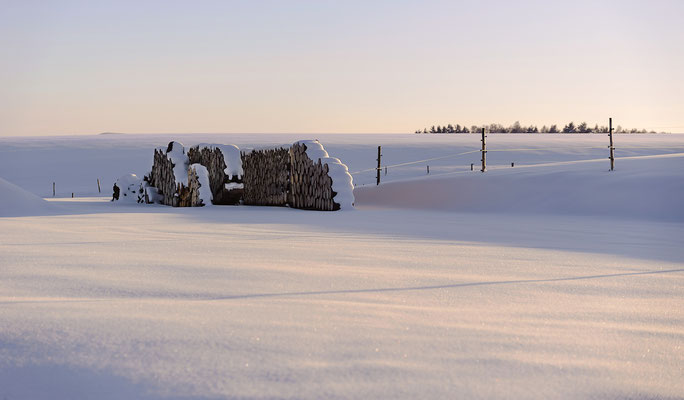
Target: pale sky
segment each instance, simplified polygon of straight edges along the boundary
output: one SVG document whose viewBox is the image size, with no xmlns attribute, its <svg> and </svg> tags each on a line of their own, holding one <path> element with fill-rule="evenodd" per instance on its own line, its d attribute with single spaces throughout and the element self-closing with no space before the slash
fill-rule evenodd
<svg viewBox="0 0 684 400">
<path fill-rule="evenodd" d="M 0 0 L 0 136 L 92 134 L 108 131 L 136 133 L 235 132 L 289 132 L 314 133 L 337 132 L 410 132 L 433 124 L 532 123 L 539 125 L 572 121 L 606 124 L 609 117 L 624 127 L 684 132 L 684 1 L 550 1 L 323 1 L 144 1 Z"/>
</svg>

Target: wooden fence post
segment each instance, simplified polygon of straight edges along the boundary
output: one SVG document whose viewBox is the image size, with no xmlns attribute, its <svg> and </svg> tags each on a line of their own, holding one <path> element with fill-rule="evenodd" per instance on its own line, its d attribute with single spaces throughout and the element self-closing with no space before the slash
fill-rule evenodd
<svg viewBox="0 0 684 400">
<path fill-rule="evenodd" d="M 53 182 L 53 197 L 55 197 L 56 193 L 55 186 L 55 182 Z"/>
<path fill-rule="evenodd" d="M 481 164 L 481 172 L 485 172 L 486 170 L 486 141 L 485 128 L 482 128 L 482 133 L 481 131 L 482 138 L 481 140 L 482 144 L 481 155 L 482 153 Z"/>
<path fill-rule="evenodd" d="M 609 118 L 609 135 L 610 143 L 609 147 L 610 151 L 610 171 L 614 171 L 614 151 L 613 138 L 612 134 L 613 134 L 612 122 L 612 118 Z"/>
<path fill-rule="evenodd" d="M 98 177 L 97 181 L 98 189 L 98 193 L 101 193 L 100 181 Z"/>
<path fill-rule="evenodd" d="M 379 185 L 380 183 L 380 179 L 381 173 L 380 175 L 381 169 L 381 146 L 378 146 L 378 150 L 377 167 L 376 185 Z"/>
</svg>

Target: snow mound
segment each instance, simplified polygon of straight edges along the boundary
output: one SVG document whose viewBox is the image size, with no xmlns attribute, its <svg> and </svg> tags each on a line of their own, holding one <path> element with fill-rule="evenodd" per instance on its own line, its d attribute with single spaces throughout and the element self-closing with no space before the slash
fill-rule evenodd
<svg viewBox="0 0 684 400">
<path fill-rule="evenodd" d="M 54 207 L 43 199 L 1 178 L 0 179 L 0 217 L 14 217 L 25 216 L 44 215 L 49 213 Z"/>
<path fill-rule="evenodd" d="M 143 180 L 134 174 L 128 174 L 117 179 L 116 184 L 120 190 L 119 201 L 134 203 L 140 203 L 144 202 L 145 188 L 143 182 Z"/>
</svg>

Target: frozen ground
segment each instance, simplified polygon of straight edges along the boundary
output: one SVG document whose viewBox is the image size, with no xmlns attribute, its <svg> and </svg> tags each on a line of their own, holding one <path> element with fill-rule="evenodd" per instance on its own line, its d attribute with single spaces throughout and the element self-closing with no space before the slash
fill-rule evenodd
<svg viewBox="0 0 684 400">
<path fill-rule="evenodd" d="M 0 399 L 305 398 L 575 398 L 683 399 L 684 395 L 684 156 L 684 136 L 617 136 L 618 156 L 638 158 L 617 159 L 617 171 L 607 172 L 606 136 L 489 135 L 488 147 L 507 151 L 489 153 L 490 171 L 485 174 L 469 171 L 479 154 L 432 161 L 430 177 L 426 177 L 426 162 L 388 169 L 384 185 L 374 187 L 374 171 L 356 174 L 357 211 L 329 213 L 309 212 L 283 208 L 221 207 L 190 209 L 114 204 L 97 195 L 96 179 L 101 178 L 107 196 L 113 179 L 128 172 L 146 173 L 153 149 L 173 138 L 185 143 L 220 142 L 243 146 L 293 142 L 302 136 L 124 136 L 80 138 L 0 139 L 0 231 Z M 344 160 L 352 172 L 372 168 L 379 144 L 389 165 L 465 152 L 479 147 L 478 136 L 401 135 L 328 135 L 318 137 L 331 155 Z M 52 200 L 52 182 L 57 181 L 58 195 Z M 513 151 L 541 147 L 553 150 Z"/>
</svg>

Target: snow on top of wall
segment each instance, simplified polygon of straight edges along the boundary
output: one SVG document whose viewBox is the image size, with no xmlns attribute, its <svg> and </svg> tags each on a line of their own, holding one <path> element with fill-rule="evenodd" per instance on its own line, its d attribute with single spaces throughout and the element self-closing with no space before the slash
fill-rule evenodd
<svg viewBox="0 0 684 400">
<path fill-rule="evenodd" d="M 194 169 L 197 175 L 200 186 L 199 191 L 199 196 L 204 206 L 211 206 L 212 204 L 213 197 L 210 186 L 208 170 L 202 165 L 198 163 L 194 163 L 189 167 Z"/>
<path fill-rule="evenodd" d="M 174 175 L 176 184 L 183 183 L 186 187 L 188 184 L 188 172 L 189 160 L 182 143 L 173 141 L 168 144 L 166 155 L 171 160 L 174 165 Z"/>
<path fill-rule="evenodd" d="M 0 217 L 12 217 L 38 215 L 43 215 L 50 211 L 53 206 L 43 199 L 1 178 L 0 179 Z"/>
<path fill-rule="evenodd" d="M 332 189 L 337 193 L 333 200 L 340 205 L 341 209 L 344 210 L 353 209 L 355 200 L 354 193 L 354 189 L 352 177 L 349 173 L 346 164 L 341 163 L 339 159 L 332 157 L 326 157 L 324 158 L 320 158 L 322 164 L 327 164 L 329 169 L 328 174 L 332 180 Z"/>
<path fill-rule="evenodd" d="M 226 165 L 225 174 L 231 178 L 237 176 L 238 179 L 241 179 L 243 175 L 242 160 L 240 150 L 237 146 L 233 145 L 220 145 L 219 148 L 222 151 Z"/>
<path fill-rule="evenodd" d="M 305 145 L 306 147 L 306 155 L 316 163 L 319 158 L 326 158 L 330 157 L 326 150 L 323 147 L 318 140 L 301 140 L 294 143 L 294 144 Z"/>
<path fill-rule="evenodd" d="M 352 176 L 349 174 L 347 166 L 341 162 L 338 158 L 330 157 L 327 152 L 318 140 L 301 140 L 294 143 L 306 146 L 306 155 L 316 163 L 320 160 L 322 164 L 327 164 L 329 170 L 328 174 L 332 180 L 332 190 L 337 193 L 333 199 L 338 204 L 342 210 L 346 210 L 353 209 L 354 201 L 354 190 Z"/>
<path fill-rule="evenodd" d="M 204 143 L 197 145 L 201 148 L 218 149 L 222 152 L 226 166 L 224 173 L 230 178 L 236 177 L 241 180 L 243 174 L 241 150 L 238 146 L 230 144 L 209 144 Z"/>
</svg>

